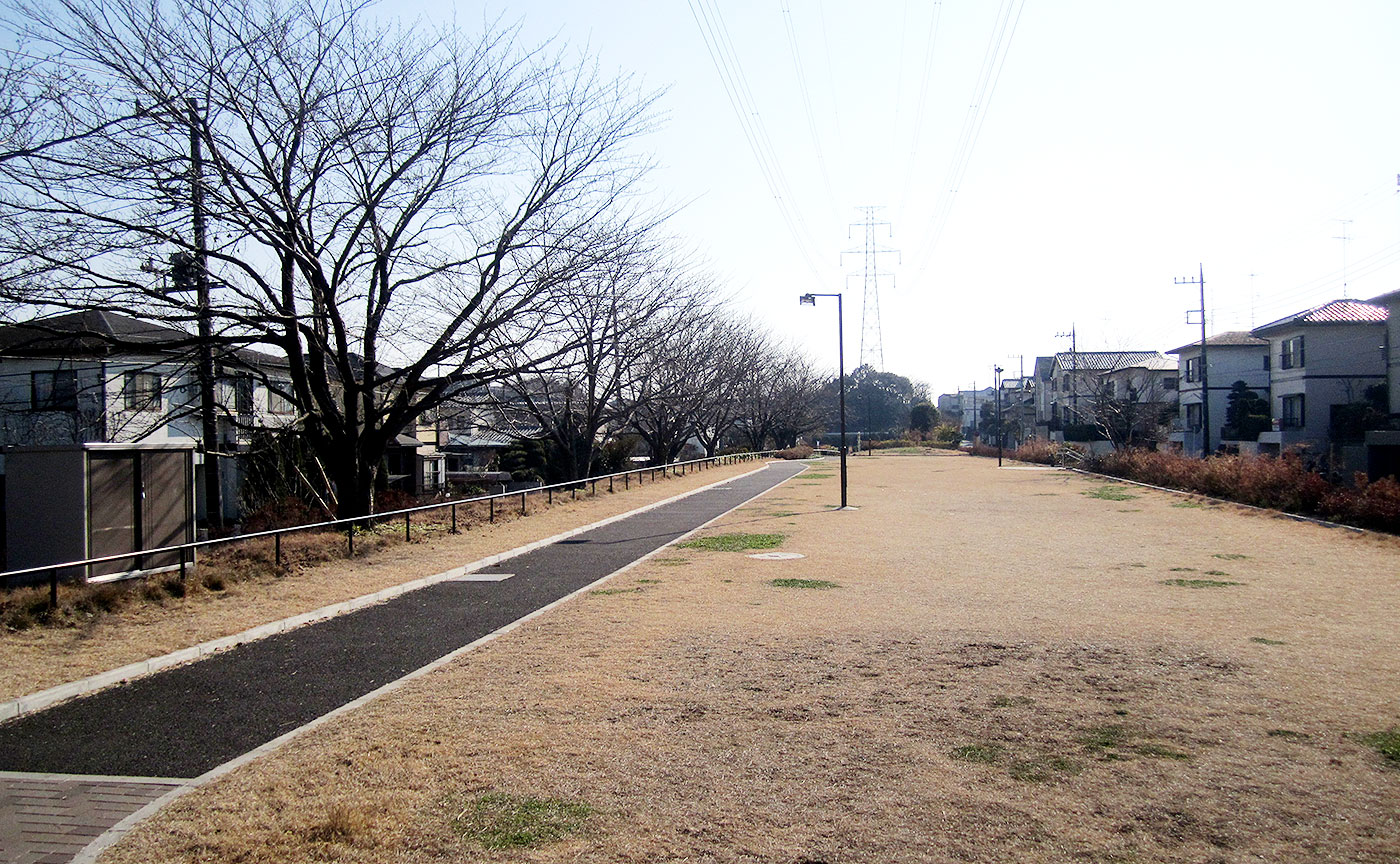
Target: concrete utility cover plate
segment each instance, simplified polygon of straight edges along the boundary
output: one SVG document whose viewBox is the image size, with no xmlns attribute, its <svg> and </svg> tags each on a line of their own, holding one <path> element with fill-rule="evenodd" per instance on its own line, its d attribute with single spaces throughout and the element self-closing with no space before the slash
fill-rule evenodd
<svg viewBox="0 0 1400 864">
<path fill-rule="evenodd" d="M 765 553 L 757 553 L 748 555 L 747 557 L 763 560 L 787 560 L 800 559 L 806 556 L 802 554 L 793 552 L 769 552 Z"/>
</svg>

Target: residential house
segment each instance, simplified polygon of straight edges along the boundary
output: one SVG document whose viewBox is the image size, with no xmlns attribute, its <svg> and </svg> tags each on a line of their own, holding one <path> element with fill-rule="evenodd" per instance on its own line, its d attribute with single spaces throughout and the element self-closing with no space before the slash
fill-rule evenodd
<svg viewBox="0 0 1400 864">
<path fill-rule="evenodd" d="M 1226 415 L 1229 394 L 1235 382 L 1240 381 L 1263 398 L 1268 400 L 1270 388 L 1270 353 L 1268 340 L 1245 331 L 1230 331 L 1208 336 L 1204 352 L 1199 340 L 1166 352 L 1177 356 L 1179 388 L 1179 432 L 1172 434 L 1187 455 L 1202 456 L 1205 436 L 1204 421 L 1206 413 L 1210 419 L 1210 448 L 1215 451 L 1225 438 Z M 1203 399 L 1203 382 L 1209 386 L 1209 403 Z M 1202 364 L 1202 353 L 1207 363 Z"/>
<path fill-rule="evenodd" d="M 1177 363 L 1163 354 L 1151 352 L 1147 356 L 1126 360 L 1120 365 L 1101 374 L 1093 407 L 1095 424 L 1117 444 L 1154 447 L 1169 440 L 1170 434 L 1162 434 L 1164 426 L 1170 426 L 1177 415 L 1179 374 Z"/>
<path fill-rule="evenodd" d="M 1259 435 L 1261 452 L 1276 452 L 1283 448 L 1299 446 L 1318 454 L 1331 453 L 1334 467 L 1348 466 L 1360 467 L 1365 458 L 1362 443 L 1340 440 L 1333 433 L 1333 420 L 1339 407 L 1365 401 L 1368 389 L 1386 382 L 1387 363 L 1386 346 L 1388 312 L 1385 306 L 1342 298 L 1283 318 L 1252 330 L 1253 335 L 1269 340 L 1271 372 L 1270 397 L 1277 430 Z"/>
<path fill-rule="evenodd" d="M 1052 386 L 1055 356 L 1037 356 L 1033 364 L 1032 381 L 1034 417 L 1033 421 L 1034 437 L 1048 440 L 1050 431 L 1052 396 Z"/>
<path fill-rule="evenodd" d="M 104 310 L 86 310 L 0 327 L 0 448 L 106 443 L 195 444 L 202 441 L 198 378 L 192 354 L 194 336 L 183 331 Z M 221 445 L 230 453 L 249 443 L 252 429 L 287 426 L 296 421 L 292 405 L 276 382 L 285 381 L 287 362 L 259 352 L 240 350 L 216 358 L 217 429 Z M 237 518 L 239 475 L 234 459 L 221 462 L 222 498 L 227 519 Z M 202 471 L 195 470 L 197 482 L 203 483 Z M 202 509 L 204 496 L 195 495 Z"/>
<path fill-rule="evenodd" d="M 1099 351 L 1095 352 L 1060 352 L 1053 356 L 1048 383 L 1046 426 L 1052 438 L 1063 440 L 1066 427 L 1095 425 L 1095 401 L 1121 382 L 1125 396 L 1134 379 L 1126 370 L 1139 369 L 1138 377 L 1142 379 L 1139 398 L 1165 390 L 1169 379 L 1175 377 L 1176 363 L 1157 351 Z M 1106 379 L 1105 375 L 1116 371 L 1122 373 L 1117 379 Z"/>
<path fill-rule="evenodd" d="M 1397 416 L 1400 412 L 1400 289 L 1372 299 L 1370 303 L 1387 308 L 1387 326 L 1385 344 L 1385 368 L 1387 388 L 1387 408 L 1392 428 L 1387 430 L 1373 430 L 1365 432 L 1365 441 L 1367 448 L 1367 470 L 1373 480 L 1387 476 L 1400 477 L 1400 430 L 1397 426 Z"/>
</svg>

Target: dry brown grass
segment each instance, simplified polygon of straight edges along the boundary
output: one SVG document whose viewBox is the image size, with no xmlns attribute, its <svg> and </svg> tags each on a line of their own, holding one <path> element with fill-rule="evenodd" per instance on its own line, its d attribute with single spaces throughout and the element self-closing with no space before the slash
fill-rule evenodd
<svg viewBox="0 0 1400 864">
<path fill-rule="evenodd" d="M 0 629 L 0 650 L 7 660 L 0 668 L 0 700 L 13 698 L 390 587 L 504 551 L 759 467 L 754 463 L 742 463 L 624 488 L 619 481 L 612 495 L 602 483 L 597 496 L 554 495 L 554 507 L 546 509 L 544 496 L 529 496 L 529 517 L 520 519 L 517 505 L 497 503 L 496 523 L 488 524 L 486 504 L 459 507 L 459 535 L 450 535 L 447 511 L 432 520 L 414 518 L 413 542 L 404 544 L 401 517 L 356 535 L 356 558 L 345 559 L 346 535 L 301 533 L 283 538 L 283 567 L 274 566 L 273 542 L 268 538 L 221 548 L 202 561 L 197 575 L 188 579 L 182 596 L 172 596 L 168 583 L 179 580 L 172 574 L 141 582 L 64 589 L 60 628 Z M 37 612 L 47 606 L 47 588 L 16 592 Z M 101 606 L 90 602 L 89 595 L 116 599 Z"/>
<path fill-rule="evenodd" d="M 1060 473 L 998 470 L 985 460 L 942 454 L 853 459 L 852 512 L 831 511 L 836 481 L 782 487 L 704 532 L 786 533 L 782 548 L 807 558 L 763 562 L 732 552 L 676 548 L 618 577 L 610 587 L 639 590 L 584 597 L 176 802 L 113 849 L 103 861 L 759 861 L 802 862 L 971 861 L 1392 862 L 1400 855 L 1400 774 L 1362 736 L 1396 725 L 1400 642 L 1395 626 L 1397 543 L 1218 507 L 1176 508 L 1177 497 L 1146 491 L 1129 503 L 1084 496 L 1103 483 Z M 462 802 L 489 794 L 584 804 L 591 813 L 588 831 L 521 851 L 488 851 L 453 827 Z M 1176 568 L 1225 571 L 1243 585 L 1200 591 L 1160 584 Z M 773 578 L 825 579 L 839 586 L 825 590 L 775 589 Z M 335 812 L 364 815 L 348 831 L 329 830 Z"/>
</svg>

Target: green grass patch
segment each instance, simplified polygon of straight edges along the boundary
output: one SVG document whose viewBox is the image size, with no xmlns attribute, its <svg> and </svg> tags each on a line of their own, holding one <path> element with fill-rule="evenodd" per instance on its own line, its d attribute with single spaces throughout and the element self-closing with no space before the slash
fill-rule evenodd
<svg viewBox="0 0 1400 864">
<path fill-rule="evenodd" d="M 1293 740 L 1305 740 L 1311 738 L 1308 734 L 1288 729 L 1277 728 L 1268 730 L 1266 733 L 1269 737 L 1283 738 Z"/>
<path fill-rule="evenodd" d="M 731 533 L 697 538 L 680 544 L 680 548 L 690 548 L 717 551 L 742 551 L 756 549 L 769 549 L 779 547 L 788 535 L 781 534 Z"/>
<path fill-rule="evenodd" d="M 1236 553 L 1216 553 L 1211 557 L 1224 560 L 1244 560 L 1248 558 L 1247 555 Z"/>
<path fill-rule="evenodd" d="M 961 761 L 983 764 L 993 764 L 999 760 L 1004 750 L 1000 745 L 990 744 L 973 744 L 954 748 L 949 754 L 952 758 Z"/>
<path fill-rule="evenodd" d="M 1162 580 L 1161 584 L 1172 586 L 1199 589 L 1235 586 L 1245 584 L 1240 582 L 1234 581 L 1211 579 L 1187 579 L 1177 578 L 1173 579 Z"/>
<path fill-rule="evenodd" d="M 804 479 L 811 480 L 829 479 L 837 475 L 827 472 L 815 472 L 809 471 L 804 473 L 801 475 Z"/>
<path fill-rule="evenodd" d="M 1079 743 L 1089 750 L 1102 750 L 1119 746 L 1128 740 L 1130 734 L 1127 727 L 1117 724 L 1110 724 L 1090 728 L 1078 737 Z"/>
<path fill-rule="evenodd" d="M 1387 730 L 1367 734 L 1361 738 L 1362 743 L 1375 750 L 1389 763 L 1400 766 L 1400 727 L 1393 727 Z"/>
<path fill-rule="evenodd" d="M 1288 644 L 1286 641 L 1272 639 L 1265 637 L 1257 637 L 1250 637 L 1249 641 L 1254 643 L 1273 646 L 1280 646 Z"/>
<path fill-rule="evenodd" d="M 1191 567 L 1173 567 L 1169 568 L 1169 572 L 1196 572 L 1196 569 Z"/>
<path fill-rule="evenodd" d="M 645 578 L 641 578 L 636 580 L 638 584 L 658 584 L 662 581 L 658 579 Z"/>
<path fill-rule="evenodd" d="M 585 803 L 491 793 L 474 798 L 451 819 L 451 826 L 467 839 L 474 841 L 489 850 L 498 850 L 535 847 L 582 832 L 593 810 Z"/>
<path fill-rule="evenodd" d="M 1230 574 L 1226 572 L 1217 570 L 1209 570 L 1204 572 L 1204 575 L 1209 576 L 1229 576 Z"/>
<path fill-rule="evenodd" d="M 814 589 L 829 589 L 839 587 L 837 583 L 831 581 L 818 579 L 781 578 L 769 580 L 768 584 L 774 587 L 785 588 Z"/>
<path fill-rule="evenodd" d="M 1131 513 L 1142 512 L 1141 508 L 1129 508 L 1127 509 L 1120 509 L 1116 512 L 1125 513 Z"/>
<path fill-rule="evenodd" d="M 638 593 L 643 590 L 638 587 L 631 587 L 629 588 L 613 588 L 597 589 L 590 592 L 591 595 L 598 596 L 607 596 L 631 593 Z"/>
<path fill-rule="evenodd" d="M 1085 769 L 1081 762 L 1057 756 L 1044 759 L 1014 760 L 1008 765 L 1007 771 L 1013 779 L 1025 782 L 1047 782 L 1060 773 L 1078 775 Z"/>
<path fill-rule="evenodd" d="M 785 518 L 800 515 L 797 511 L 776 511 L 769 514 L 771 518 Z"/>
<path fill-rule="evenodd" d="M 1000 695 L 992 699 L 990 705 L 994 708 L 1001 708 L 1022 706 L 1030 706 L 1035 704 L 1034 699 L 1024 696 L 1008 696 Z"/>
<path fill-rule="evenodd" d="M 1091 490 L 1087 490 L 1081 493 L 1088 497 L 1104 500 L 1117 501 L 1134 500 L 1140 496 L 1129 492 L 1120 486 L 1112 485 L 1104 485 Z"/>
<path fill-rule="evenodd" d="M 1173 503 L 1169 506 L 1176 508 L 1191 509 L 1201 509 L 1207 506 L 1203 503 L 1194 501 L 1182 501 Z"/>
<path fill-rule="evenodd" d="M 659 557 L 652 560 L 653 562 L 661 566 L 671 567 L 682 566 L 687 566 L 692 563 L 689 559 L 673 557 Z"/>
</svg>

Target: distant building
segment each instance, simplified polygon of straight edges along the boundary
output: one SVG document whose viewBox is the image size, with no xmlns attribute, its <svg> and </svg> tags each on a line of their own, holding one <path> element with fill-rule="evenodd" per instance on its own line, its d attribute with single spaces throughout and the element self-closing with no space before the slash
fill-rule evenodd
<svg viewBox="0 0 1400 864">
<path fill-rule="evenodd" d="M 1179 418 L 1181 430 L 1178 434 L 1184 452 L 1197 457 L 1203 452 L 1205 414 L 1209 413 L 1211 450 L 1217 449 L 1223 440 L 1229 393 L 1235 381 L 1242 381 L 1264 399 L 1268 399 L 1270 390 L 1270 356 L 1268 340 L 1245 331 L 1230 331 L 1207 337 L 1205 353 L 1206 367 L 1202 365 L 1202 347 L 1199 341 L 1178 347 L 1166 352 L 1177 356 L 1179 388 Z M 1203 396 L 1203 379 L 1209 386 L 1209 405 L 1205 406 Z"/>
</svg>

